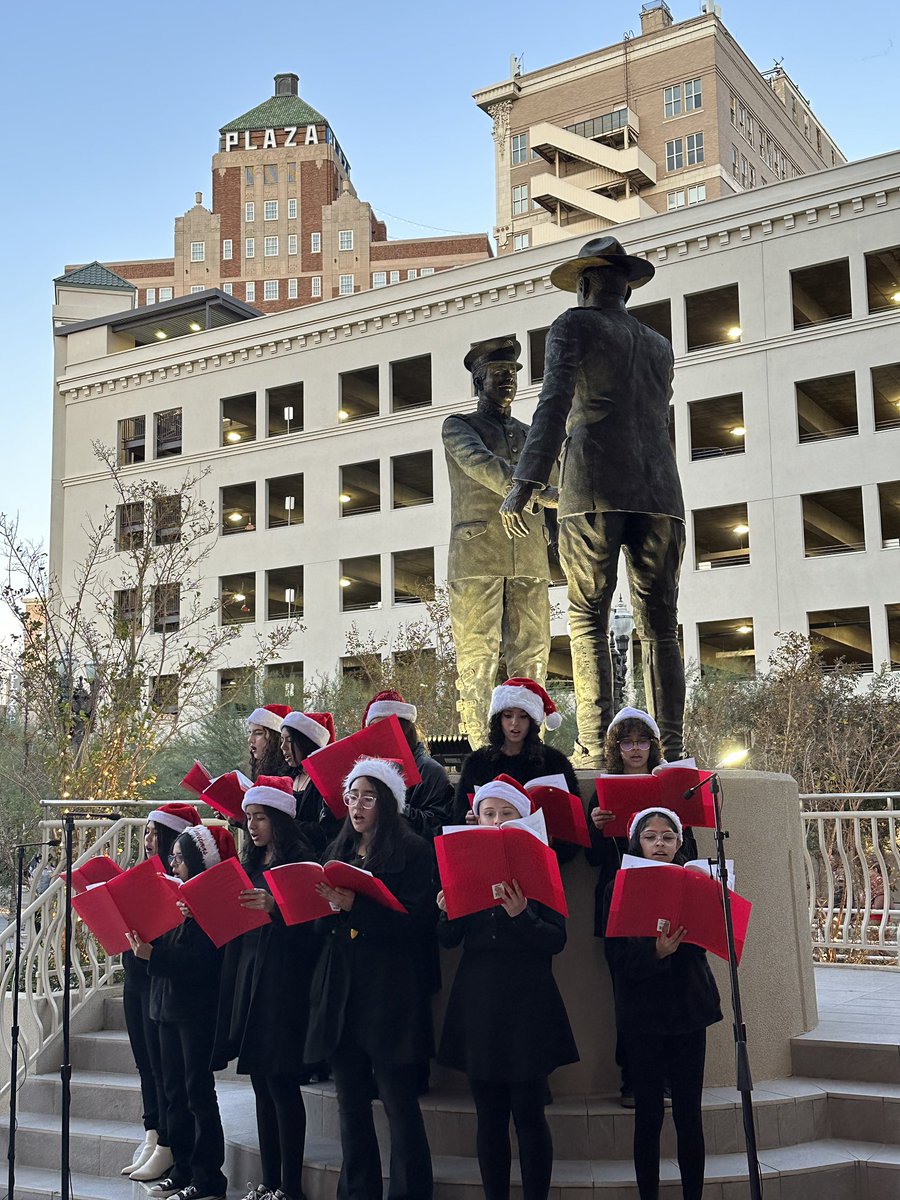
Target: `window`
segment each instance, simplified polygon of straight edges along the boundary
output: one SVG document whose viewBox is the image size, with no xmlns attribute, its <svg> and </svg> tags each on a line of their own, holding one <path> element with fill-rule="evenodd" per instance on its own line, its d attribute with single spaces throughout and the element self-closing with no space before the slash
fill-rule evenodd
<svg viewBox="0 0 900 1200">
<path fill-rule="evenodd" d="M 255 220 L 255 204 L 252 200 L 245 202 L 245 223 L 253 223 Z"/>
<path fill-rule="evenodd" d="M 519 215 L 527 213 L 528 209 L 528 184 L 514 186 L 512 189 L 512 211 L 513 215 Z"/>
<path fill-rule="evenodd" d="M 387 274 L 383 270 L 378 272 L 373 272 L 372 283 L 373 288 L 378 288 L 386 286 L 387 280 Z"/>
<path fill-rule="evenodd" d="M 156 303 L 156 288 L 146 288 L 146 297 L 145 301 L 148 305 Z"/>
<path fill-rule="evenodd" d="M 682 114 L 682 87 L 680 83 L 679 84 L 670 86 L 664 88 L 664 118 L 670 118 Z"/>
<path fill-rule="evenodd" d="M 352 230 L 339 230 L 339 236 L 338 247 L 339 251 L 349 251 L 353 250 L 354 242 Z"/>
<path fill-rule="evenodd" d="M 180 618 L 180 584 L 176 583 L 154 586 L 153 593 L 153 627 L 155 633 L 170 633 L 178 630 Z"/>
<path fill-rule="evenodd" d="M 226 295 L 233 296 L 233 284 L 230 282 L 225 282 L 223 285 L 223 290 Z"/>
<path fill-rule="evenodd" d="M 267 221 L 278 220 L 278 200 L 276 199 L 264 201 L 264 220 Z"/>
<path fill-rule="evenodd" d="M 277 165 L 273 164 L 268 164 L 263 167 L 264 175 L 264 185 L 276 185 L 279 181 Z"/>
<path fill-rule="evenodd" d="M 750 553 L 748 511 L 746 502 L 695 510 L 693 514 L 695 569 L 702 570 L 732 566 L 742 566 L 750 564 Z"/>
<path fill-rule="evenodd" d="M 377 416 L 379 412 L 379 373 L 377 365 L 339 374 L 339 389 L 340 405 L 338 413 L 338 422 L 345 422 Z"/>
<path fill-rule="evenodd" d="M 731 124 L 735 127 L 737 127 L 737 100 L 733 93 L 730 97 L 730 116 Z"/>
<path fill-rule="evenodd" d="M 255 291 L 255 282 L 250 281 L 245 284 L 245 300 L 249 303 L 254 303 L 256 298 Z"/>
<path fill-rule="evenodd" d="M 670 341 L 672 337 L 671 303 L 668 299 L 648 304 L 635 306 L 629 309 L 631 315 L 648 327 L 659 333 Z"/>
<path fill-rule="evenodd" d="M 310 249 L 310 253 L 317 254 L 321 252 L 321 232 L 311 232 Z"/>
<path fill-rule="evenodd" d="M 434 267 L 423 267 L 420 271 L 420 277 L 430 276 L 434 274 Z"/>
<path fill-rule="evenodd" d="M 885 606 L 890 654 L 890 665 L 892 670 L 900 669 L 900 603 L 893 603 Z"/>
<path fill-rule="evenodd" d="M 804 534 L 805 557 L 810 558 L 865 550 L 865 539 L 861 487 L 851 487 L 802 495 L 801 499 Z"/>
<path fill-rule="evenodd" d="M 667 211 L 672 211 L 684 207 L 686 202 L 686 194 L 684 189 L 677 191 L 667 193 Z"/>
<path fill-rule="evenodd" d="M 292 566 L 266 571 L 266 584 L 267 604 L 266 619 L 272 621 L 301 618 L 303 614 L 303 589 L 304 583 L 302 566 Z"/>
<path fill-rule="evenodd" d="M 430 405 L 432 401 L 432 375 L 430 354 L 390 363 L 391 397 L 391 411 L 396 412 Z"/>
<path fill-rule="evenodd" d="M 400 274 L 399 270 L 390 272 L 390 284 L 398 283 L 400 280 Z"/>
<path fill-rule="evenodd" d="M 795 386 L 799 439 L 802 444 L 858 434 L 859 430 L 858 424 L 855 374 L 851 372 L 842 374 L 796 382 Z"/>
<path fill-rule="evenodd" d="M 296 256 L 298 252 L 298 234 L 289 234 L 287 240 L 287 252 L 289 256 Z"/>
<path fill-rule="evenodd" d="M 434 551 L 432 547 L 400 551 L 392 553 L 393 578 L 393 601 L 394 605 L 417 603 L 434 600 Z"/>
<path fill-rule="evenodd" d="M 340 488 L 338 497 L 340 516 L 345 517 L 356 515 L 375 513 L 380 512 L 380 464 L 377 459 L 365 462 L 347 465 L 340 468 Z"/>
<path fill-rule="evenodd" d="M 684 164 L 683 151 L 683 142 L 681 138 L 666 141 L 666 167 L 667 171 L 673 171 L 683 169 Z"/>
<path fill-rule="evenodd" d="M 900 428 L 900 362 L 871 368 L 871 380 L 873 395 L 875 426 L 876 431 Z"/>
<path fill-rule="evenodd" d="M 539 382 L 543 379 L 545 364 L 546 336 L 550 329 L 544 328 L 528 331 L 529 362 L 530 366 L 529 379 L 532 384 Z"/>
<path fill-rule="evenodd" d="M 628 126 L 628 108 L 621 108 L 586 121 L 580 122 L 565 127 L 566 131 L 588 139 L 598 139 Z M 539 157 L 533 149 L 531 155 L 532 159 Z"/>
<path fill-rule="evenodd" d="M 702 91 L 701 82 L 700 78 L 684 82 L 684 108 L 685 112 L 696 111 L 702 107 Z"/>
<path fill-rule="evenodd" d="M 140 631 L 143 623 L 141 597 L 139 589 L 135 588 L 127 588 L 114 591 L 113 597 L 116 628 L 115 632 L 118 637 L 123 638 L 127 637 L 132 633 Z"/>
<path fill-rule="evenodd" d="M 882 548 L 889 549 L 900 549 L 900 481 L 878 483 L 878 491 L 879 501 Z"/>
<path fill-rule="evenodd" d="M 190 257 L 192 262 L 201 262 L 205 261 L 205 242 L 199 241 L 190 243 Z"/>
<path fill-rule="evenodd" d="M 354 291 L 354 276 L 351 274 L 341 274 L 339 277 L 339 295 L 352 295 Z"/>
<path fill-rule="evenodd" d="M 869 313 L 900 311 L 900 245 L 887 249 L 866 253 L 865 260 Z"/>
<path fill-rule="evenodd" d="M 158 546 L 176 544 L 181 541 L 181 530 L 183 517 L 181 495 L 176 493 L 160 495 L 155 498 L 153 518 L 154 522 L 154 544 Z"/>
<path fill-rule="evenodd" d="M 251 237 L 245 238 L 245 258 L 250 259 L 255 258 L 255 238 Z"/>
<path fill-rule="evenodd" d="M 741 392 L 698 400 L 688 403 L 691 460 L 696 461 L 745 453 L 746 431 L 744 426 L 743 399 Z"/>
<path fill-rule="evenodd" d="M 288 198 L 288 219 L 296 219 L 297 215 L 297 198 Z"/>
<path fill-rule="evenodd" d="M 835 320 L 844 319 L 851 317 L 850 272 L 848 258 L 826 263 L 790 272 L 794 328 L 799 329 Z"/>
<path fill-rule="evenodd" d="M 182 412 L 181 408 L 168 410 L 155 414 L 155 455 L 156 459 L 182 454 Z"/>
<path fill-rule="evenodd" d="M 705 202 L 706 198 L 706 184 L 692 186 L 687 189 L 687 201 L 689 206 Z"/>
<path fill-rule="evenodd" d="M 233 243 L 232 239 L 224 239 L 222 245 L 222 255 L 223 261 L 227 261 L 232 260 L 233 252 Z"/>
<path fill-rule="evenodd" d="M 267 493 L 267 528 L 287 527 L 304 523 L 304 481 L 302 472 L 287 475 L 271 478 L 266 481 Z"/>
<path fill-rule="evenodd" d="M 263 297 L 264 301 L 275 301 L 279 299 L 279 280 L 264 280 L 264 293 Z"/>
<path fill-rule="evenodd" d="M 254 166 L 246 166 L 244 169 L 244 178 L 245 186 L 250 187 L 254 185 Z"/>
<path fill-rule="evenodd" d="M 514 234 L 514 251 L 521 251 L 529 248 L 530 235 L 527 231 L 522 233 Z"/>
<path fill-rule="evenodd" d="M 197 294 L 204 291 L 205 289 L 203 285 L 192 285 L 190 289 L 190 294 Z"/>
<path fill-rule="evenodd" d="M 311 296 L 314 298 L 319 298 L 322 294 L 322 277 L 314 276 L 311 280 Z"/>
<path fill-rule="evenodd" d="M 735 284 L 685 296 L 685 308 L 687 339 L 687 347 L 689 351 L 704 349 L 712 346 L 740 342 L 742 332 L 740 323 L 739 294 L 738 284 Z"/>
<path fill-rule="evenodd" d="M 256 439 L 256 393 L 252 392 L 221 399 L 221 445 L 233 447 Z"/>
<path fill-rule="evenodd" d="M 278 244 L 279 240 L 277 235 L 269 235 L 264 238 L 264 257 L 273 257 L 278 255 Z"/>
<path fill-rule="evenodd" d="M 302 431 L 303 427 L 304 386 L 302 382 L 296 382 L 267 389 L 267 437 L 281 436 L 285 434 Z"/>
<path fill-rule="evenodd" d="M 218 689 L 219 701 L 224 711 L 232 715 L 247 716 L 256 707 L 257 694 L 253 668 L 239 667 L 218 671 Z"/>
<path fill-rule="evenodd" d="M 256 600 L 255 583 L 255 574 L 251 572 L 245 575 L 234 574 L 219 578 L 219 595 L 223 625 L 252 623 L 255 619 Z"/>
<path fill-rule="evenodd" d="M 116 551 L 125 551 L 142 548 L 144 539 L 144 505 L 139 500 L 118 505 L 116 512 Z"/>
<path fill-rule="evenodd" d="M 256 531 L 256 483 L 250 482 L 229 485 L 220 489 L 220 531 L 222 535 L 232 535 Z"/>
<path fill-rule="evenodd" d="M 701 678 L 713 674 L 740 676 L 752 676 L 755 672 L 754 628 L 752 618 L 745 617 L 698 623 L 697 627 L 700 655 Z"/>
<path fill-rule="evenodd" d="M 340 660 L 340 670 L 342 679 L 358 681 L 362 687 L 370 691 L 373 680 L 381 678 L 382 660 L 380 654 L 366 653 L 367 654 L 342 656 Z"/>
<path fill-rule="evenodd" d="M 268 702 L 286 704 L 295 708 L 302 702 L 303 694 L 304 666 L 303 661 L 274 663 L 267 667 L 265 695 Z"/>
<path fill-rule="evenodd" d="M 807 612 L 807 616 L 810 638 L 821 653 L 826 666 L 835 666 L 842 661 L 855 664 L 865 671 L 873 669 L 873 654 L 870 617 L 868 606 L 855 607 Z"/>
<path fill-rule="evenodd" d="M 341 597 L 341 610 L 345 612 L 376 608 L 381 605 L 381 571 L 380 556 L 376 554 L 340 560 L 339 586 Z"/>
<path fill-rule="evenodd" d="M 170 287 L 161 287 L 159 290 L 159 302 L 170 300 L 173 298 L 173 289 Z"/>
<path fill-rule="evenodd" d="M 419 506 L 433 503 L 433 457 L 431 449 L 396 456 L 391 459 L 392 485 L 392 509 L 399 509 Z"/>
<path fill-rule="evenodd" d="M 297 299 L 298 295 L 298 280 L 295 278 L 289 278 L 287 282 L 287 295 L 288 299 Z"/>
<path fill-rule="evenodd" d="M 417 269 L 409 269 L 406 276 L 408 281 L 409 280 L 417 278 Z"/>
<path fill-rule="evenodd" d="M 141 416 L 118 421 L 118 465 L 131 465 L 145 461 L 146 454 L 145 441 L 145 417 Z"/>
<path fill-rule="evenodd" d="M 526 162 L 528 155 L 528 133 L 512 134 L 511 143 L 511 165 L 518 165 Z"/>
<path fill-rule="evenodd" d="M 155 711 L 170 716 L 177 716 L 179 710 L 178 689 L 178 676 L 173 674 L 150 676 L 149 681 L 149 704 Z"/>
<path fill-rule="evenodd" d="M 704 163 L 704 134 L 701 132 L 693 134 L 686 135 L 685 142 L 687 161 L 688 165 L 694 165 Z"/>
<path fill-rule="evenodd" d="M 737 178 L 739 165 L 739 153 L 737 147 L 732 144 L 731 171 L 733 177 Z"/>
</svg>

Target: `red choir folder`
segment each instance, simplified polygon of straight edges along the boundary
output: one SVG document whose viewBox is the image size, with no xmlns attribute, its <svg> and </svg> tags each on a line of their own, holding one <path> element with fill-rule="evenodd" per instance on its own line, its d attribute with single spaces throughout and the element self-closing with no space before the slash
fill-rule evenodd
<svg viewBox="0 0 900 1200">
<path fill-rule="evenodd" d="M 620 869 L 615 878 L 606 931 L 606 937 L 657 937 L 660 920 L 668 921 L 670 933 L 684 926 L 686 941 L 700 946 L 727 961 L 727 945 L 721 886 L 718 881 L 693 870 L 688 870 L 668 864 L 650 863 L 650 870 Z M 731 891 L 731 907 L 737 959 L 740 960 L 746 938 L 752 903 L 745 898 Z M 641 866 L 649 860 L 639 860 Z"/>
<path fill-rule="evenodd" d="M 216 778 L 200 793 L 200 798 L 214 809 L 229 819 L 242 823 L 244 819 L 242 804 L 244 793 L 252 786 L 252 781 L 239 771 L 230 771 Z"/>
<path fill-rule="evenodd" d="M 196 760 L 180 783 L 181 787 L 199 796 L 212 783 L 212 778 L 206 768 Z"/>
<path fill-rule="evenodd" d="M 99 855 L 90 859 L 80 867 L 72 871 L 73 894 L 84 892 L 89 886 L 99 883 L 105 883 L 123 873 L 123 869 L 109 857 L 103 855 Z"/>
<path fill-rule="evenodd" d="M 517 822 L 509 822 L 499 827 L 467 826 L 445 827 L 445 832 L 434 840 L 434 845 L 448 917 L 454 919 L 491 908 L 498 903 L 493 890 L 497 884 L 515 879 L 527 898 L 541 903 L 567 917 L 568 910 L 556 855 L 544 840 Z"/>
<path fill-rule="evenodd" d="M 615 818 L 603 827 L 604 835 L 610 837 L 627 837 L 629 820 L 636 812 L 655 806 L 669 808 L 679 816 L 684 826 L 715 828 L 714 801 L 707 782 L 710 773 L 696 768 L 671 765 L 657 767 L 651 775 L 600 775 L 595 779 L 599 808 L 615 812 Z M 703 780 L 703 786 L 686 800 L 685 793 Z"/>
<path fill-rule="evenodd" d="M 314 890 L 319 883 L 325 882 L 334 888 L 344 888 L 366 897 L 395 912 L 406 913 L 406 909 L 382 882 L 367 871 L 336 860 L 331 860 L 323 866 L 314 862 L 286 864 L 263 872 L 287 926 L 304 923 L 321 917 L 335 915 L 331 905 Z"/>
<path fill-rule="evenodd" d="M 555 839 L 589 848 L 591 843 L 582 797 L 569 793 L 564 774 L 535 778 L 524 785 L 535 807 L 543 811 L 548 835 Z"/>
<path fill-rule="evenodd" d="M 151 942 L 182 923 L 183 916 L 177 905 L 179 889 L 163 875 L 160 858 L 154 857 L 119 874 L 109 881 L 92 885 L 84 892 L 72 898 L 73 907 L 109 955 L 117 954 L 129 948 L 127 933 L 134 929 L 143 941 Z"/>
<path fill-rule="evenodd" d="M 310 754 L 302 765 L 335 816 L 342 819 L 346 816 L 346 809 L 342 800 L 343 780 L 360 757 L 388 758 L 398 762 L 408 788 L 420 782 L 421 776 L 395 714 L 385 719 L 375 722 L 364 729 Z"/>
<path fill-rule="evenodd" d="M 271 917 L 265 911 L 245 908 L 239 903 L 239 893 L 255 886 L 236 857 L 222 861 L 182 884 L 178 897 L 186 904 L 194 918 L 216 947 L 220 947 L 247 931 L 270 923 Z"/>
</svg>

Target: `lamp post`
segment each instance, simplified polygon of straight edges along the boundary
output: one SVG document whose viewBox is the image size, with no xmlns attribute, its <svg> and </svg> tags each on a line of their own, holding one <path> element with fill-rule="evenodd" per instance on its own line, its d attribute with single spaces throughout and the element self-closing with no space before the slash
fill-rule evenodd
<svg viewBox="0 0 900 1200">
<path fill-rule="evenodd" d="M 609 640 L 613 671 L 613 707 L 617 713 L 624 705 L 628 658 L 628 647 L 635 624 L 632 612 L 620 594 L 611 614 Z"/>
</svg>

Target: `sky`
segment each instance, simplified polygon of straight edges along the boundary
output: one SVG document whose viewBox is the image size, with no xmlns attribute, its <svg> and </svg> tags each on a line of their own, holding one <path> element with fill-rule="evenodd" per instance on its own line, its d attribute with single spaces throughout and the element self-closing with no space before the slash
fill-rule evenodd
<svg viewBox="0 0 900 1200">
<path fill-rule="evenodd" d="M 8 9 L 0 61 L 7 164 L 1 198 L 7 277 L 0 297 L 0 400 L 6 420 L 0 454 L 0 512 L 19 513 L 23 535 L 46 541 L 49 513 L 53 284 L 67 263 L 171 256 L 174 218 L 192 206 L 196 190 L 211 200 L 210 164 L 219 127 L 272 95 L 274 73 L 297 72 L 302 97 L 327 117 L 351 163 L 356 191 L 385 219 L 392 237 L 425 236 L 428 231 L 491 231 L 495 220 L 491 123 L 470 98 L 472 91 L 508 78 L 510 54 L 523 55 L 525 72 L 615 43 L 628 31 L 640 33 L 640 0 L 516 0 L 516 5 L 472 0 L 444 4 L 389 0 L 318 5 L 301 0 L 254 5 L 230 0 L 157 1 L 151 5 L 91 0 L 76 5 L 47 0 Z M 833 0 L 723 0 L 721 19 L 761 71 L 780 59 L 831 135 L 851 160 L 900 148 L 895 86 L 900 70 L 900 17 L 894 0 L 864 0 L 853 6 Z M 668 0 L 676 22 L 700 13 L 700 0 Z"/>
</svg>

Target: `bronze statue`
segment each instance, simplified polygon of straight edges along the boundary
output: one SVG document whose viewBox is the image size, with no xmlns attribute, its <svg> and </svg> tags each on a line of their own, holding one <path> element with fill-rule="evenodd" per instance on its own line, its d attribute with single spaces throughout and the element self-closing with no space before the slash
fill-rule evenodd
<svg viewBox="0 0 900 1200">
<path fill-rule="evenodd" d="M 502 652 L 508 676 L 530 678 L 544 685 L 550 642 L 548 543 L 542 508 L 556 505 L 556 488 L 543 484 L 533 502 L 521 505 L 518 536 L 513 542 L 505 536 L 497 501 L 508 493 L 529 427 L 510 415 L 517 388 L 519 344 L 512 336 L 477 342 L 465 357 L 465 367 L 472 373 L 478 404 L 474 414 L 455 414 L 443 421 L 442 434 L 450 482 L 452 523 L 448 563 L 448 579 L 451 625 L 457 657 L 460 723 L 474 749 L 487 743 L 489 705 Z"/>
<path fill-rule="evenodd" d="M 515 482 L 500 510 L 509 537 L 519 537 L 527 529 L 522 516 L 535 488 L 546 484 L 562 447 L 559 496 L 560 558 L 568 581 L 569 623 L 577 712 L 576 765 L 601 766 L 604 734 L 612 716 L 613 695 L 608 626 L 620 550 L 624 551 L 637 630 L 641 641 L 647 701 L 657 721 L 667 760 L 683 757 L 684 670 L 677 637 L 678 584 L 685 539 L 684 504 L 669 429 L 674 359 L 671 342 L 629 315 L 624 306 L 632 291 L 654 277 L 651 263 L 628 254 L 614 237 L 598 237 L 585 244 L 576 258 L 555 268 L 550 279 L 559 289 L 577 292 L 578 306 L 559 315 L 547 335 L 544 379 L 531 429 L 514 474 Z"/>
</svg>

